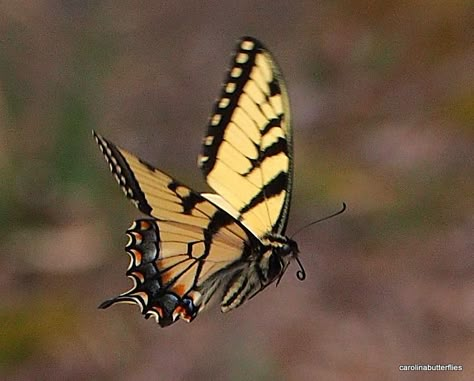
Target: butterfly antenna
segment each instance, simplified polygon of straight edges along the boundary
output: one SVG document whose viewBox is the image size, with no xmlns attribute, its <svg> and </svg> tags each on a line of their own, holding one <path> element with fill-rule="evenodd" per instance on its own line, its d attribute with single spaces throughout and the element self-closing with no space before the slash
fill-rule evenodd
<svg viewBox="0 0 474 381">
<path fill-rule="evenodd" d="M 297 275 L 298 280 L 302 281 L 305 280 L 306 276 L 306 273 L 303 265 L 298 256 L 296 254 L 295 258 L 297 262 L 300 269 L 296 272 L 296 277 Z M 282 278 L 285 271 L 281 271 L 281 272 L 276 283 L 276 286 L 277 288 Z"/>
<path fill-rule="evenodd" d="M 347 206 L 345 202 L 342 203 L 342 209 L 337 212 L 325 217 L 312 222 L 305 225 L 301 228 L 296 231 L 291 237 L 291 239 L 303 230 L 314 224 L 327 220 L 336 216 L 343 213 L 347 208 Z"/>
<path fill-rule="evenodd" d="M 297 278 L 301 281 L 305 280 L 306 276 L 306 273 L 304 267 L 301 262 L 298 256 L 295 257 L 295 258 L 300 268 L 296 273 Z"/>
</svg>

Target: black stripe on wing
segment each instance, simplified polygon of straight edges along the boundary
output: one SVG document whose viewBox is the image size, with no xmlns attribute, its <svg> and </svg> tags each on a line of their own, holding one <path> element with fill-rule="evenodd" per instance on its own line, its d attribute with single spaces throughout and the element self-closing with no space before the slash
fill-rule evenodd
<svg viewBox="0 0 474 381">
<path fill-rule="evenodd" d="M 144 194 L 132 170 L 125 159 L 116 146 L 105 138 L 93 131 L 93 135 L 101 151 L 105 157 L 111 171 L 125 195 L 136 205 L 139 210 L 148 215 L 151 215 L 152 208 L 148 203 Z M 149 164 L 141 160 L 140 161 L 143 165 L 149 168 L 154 168 Z"/>
<path fill-rule="evenodd" d="M 279 194 L 286 189 L 287 183 L 287 175 L 285 172 L 281 172 L 262 188 L 260 192 L 255 195 L 245 207 L 240 210 L 240 212 L 242 215 L 246 213 L 254 208 L 260 204 L 270 199 L 274 196 Z"/>
</svg>

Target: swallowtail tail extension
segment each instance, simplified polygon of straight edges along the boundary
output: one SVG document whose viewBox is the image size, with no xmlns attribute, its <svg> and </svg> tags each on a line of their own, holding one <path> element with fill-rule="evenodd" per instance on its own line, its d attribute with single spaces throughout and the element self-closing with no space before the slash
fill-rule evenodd
<svg viewBox="0 0 474 381">
<path fill-rule="evenodd" d="M 288 95 L 282 75 L 271 53 L 256 39 L 244 36 L 239 42 L 219 98 L 216 102 L 198 160 L 198 164 L 207 182 L 216 193 L 198 193 L 96 133 L 95 138 L 123 192 L 147 218 L 136 220 L 127 232 L 129 240 L 125 248 L 131 259 L 126 275 L 133 280 L 133 287 L 128 291 L 101 304 L 101 308 L 124 302 L 138 305 L 146 318 L 153 316 L 162 328 L 182 319 L 189 323 L 205 308 L 213 297 L 220 302 L 221 311 L 226 312 L 238 307 L 282 276 L 292 259 L 298 259 L 298 247 L 295 241 L 285 236 L 291 200 L 293 171 L 292 134 Z"/>
</svg>

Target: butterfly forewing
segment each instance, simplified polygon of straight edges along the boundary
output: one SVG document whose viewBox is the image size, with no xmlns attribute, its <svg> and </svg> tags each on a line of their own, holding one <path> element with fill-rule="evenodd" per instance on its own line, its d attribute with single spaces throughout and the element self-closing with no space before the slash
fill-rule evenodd
<svg viewBox="0 0 474 381">
<path fill-rule="evenodd" d="M 270 232 L 283 234 L 286 228 L 292 185 L 292 136 L 288 97 L 284 82 L 276 63 L 268 50 L 259 41 L 246 36 L 239 43 L 219 99 L 216 103 L 209 124 L 207 136 L 203 140 L 203 147 L 198 162 L 209 185 L 233 207 L 240 221 L 259 237 L 263 237 Z"/>
</svg>

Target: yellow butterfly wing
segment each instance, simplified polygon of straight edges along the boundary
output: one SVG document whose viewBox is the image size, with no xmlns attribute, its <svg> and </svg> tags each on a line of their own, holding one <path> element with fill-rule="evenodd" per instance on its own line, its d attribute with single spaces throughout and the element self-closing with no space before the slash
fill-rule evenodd
<svg viewBox="0 0 474 381">
<path fill-rule="evenodd" d="M 269 233 L 283 234 L 286 228 L 291 198 L 293 169 L 292 150 L 292 135 L 288 96 L 282 75 L 271 53 L 256 39 L 245 36 L 239 43 L 219 99 L 210 118 L 207 136 L 203 140 L 203 147 L 198 162 L 208 183 L 236 212 L 237 218 L 257 236 L 263 238 Z"/>
</svg>

